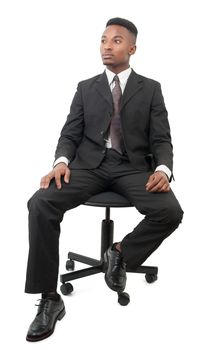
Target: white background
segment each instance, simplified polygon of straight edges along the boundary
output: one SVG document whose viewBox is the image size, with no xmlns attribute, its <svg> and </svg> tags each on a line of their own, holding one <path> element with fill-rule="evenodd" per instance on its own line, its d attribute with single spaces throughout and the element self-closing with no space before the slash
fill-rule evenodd
<svg viewBox="0 0 224 350">
<path fill-rule="evenodd" d="M 14 1 L 1 1 L 0 9 L 1 61 L 0 67 L 1 125 L 0 147 L 1 151 L 1 249 L 0 253 L 1 283 L 0 297 L 1 343 L 5 349 L 19 348 L 51 349 L 67 347 L 78 349 L 149 349 L 156 350 L 223 349 L 223 339 L 221 335 L 223 320 L 223 201 L 223 100 L 223 14 L 220 1 L 164 1 L 89 1 L 26 0 Z M 146 283 L 143 275 L 129 274 L 126 288 L 132 298 L 130 304 L 124 308 L 117 303 L 116 294 L 108 289 L 101 274 L 73 282 L 75 292 L 70 297 L 64 297 L 67 313 L 64 319 L 57 323 L 54 336 L 36 344 L 26 343 L 25 336 L 29 325 L 35 316 L 36 308 L 34 304 L 38 296 L 24 294 L 25 275 L 28 247 L 27 213 L 26 202 L 38 187 L 40 178 L 51 169 L 56 145 L 60 131 L 65 121 L 78 82 L 102 72 L 103 68 L 99 52 L 100 38 L 107 20 L 117 15 L 132 20 L 139 29 L 136 55 L 132 58 L 131 65 L 138 73 L 160 81 L 169 115 L 174 147 L 174 172 L 176 180 L 171 185 L 185 212 L 183 223 L 175 233 L 148 259 L 147 264 L 159 265 L 159 280 L 151 286 Z M 61 258 L 60 271 L 65 272 L 66 255 L 69 249 L 98 258 L 100 239 L 100 222 L 104 214 L 103 209 L 81 206 L 66 214 L 62 226 L 60 253 Z M 136 226 L 142 217 L 135 209 L 112 209 L 112 215 L 115 221 L 115 239 L 119 240 Z"/>
</svg>

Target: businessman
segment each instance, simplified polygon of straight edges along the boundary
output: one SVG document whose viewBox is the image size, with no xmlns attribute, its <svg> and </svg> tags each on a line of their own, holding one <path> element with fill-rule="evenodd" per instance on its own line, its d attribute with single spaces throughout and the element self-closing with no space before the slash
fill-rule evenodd
<svg viewBox="0 0 224 350">
<path fill-rule="evenodd" d="M 137 28 L 132 22 L 121 18 L 113 18 L 108 21 L 102 36 L 100 50 L 103 63 L 106 67 L 103 73 L 79 83 L 71 105 L 70 112 L 61 133 L 56 150 L 53 170 L 41 179 L 40 188 L 28 202 L 29 216 L 29 248 L 25 292 L 30 293 L 42 293 L 36 317 L 29 327 L 26 339 L 30 341 L 38 341 L 52 335 L 57 320 L 61 320 L 66 313 L 62 298 L 57 292 L 57 285 L 59 261 L 59 246 L 60 224 L 66 211 L 84 203 L 93 195 L 106 190 L 110 190 L 123 194 L 145 218 L 129 233 L 125 233 L 121 242 L 116 242 L 104 253 L 106 267 L 105 280 L 109 288 L 115 291 L 123 291 L 126 283 L 126 267 L 138 268 L 179 225 L 182 219 L 183 212 L 170 187 L 172 177 L 173 157 L 169 123 L 160 85 L 157 81 L 141 76 L 131 69 L 129 64 L 130 58 L 136 51 Z"/>
</svg>

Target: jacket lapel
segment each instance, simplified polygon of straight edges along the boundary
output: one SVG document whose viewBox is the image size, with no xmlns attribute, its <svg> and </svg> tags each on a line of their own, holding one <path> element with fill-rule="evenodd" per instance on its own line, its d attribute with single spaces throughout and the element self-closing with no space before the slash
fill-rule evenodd
<svg viewBox="0 0 224 350">
<path fill-rule="evenodd" d="M 111 91 L 109 86 L 107 77 L 105 72 L 103 73 L 102 73 L 96 81 L 96 90 L 101 96 L 104 100 L 106 100 L 109 105 L 111 109 L 112 112 L 113 108 L 113 101 Z"/>
<path fill-rule="evenodd" d="M 121 101 L 121 110 L 127 103 L 138 91 L 142 89 L 143 85 L 143 79 L 137 74 L 132 70 L 132 71 L 128 79 Z M 107 77 L 105 72 L 100 75 L 96 81 L 96 90 L 101 96 L 104 100 L 106 100 L 110 107 L 112 113 L 113 109 L 113 101 L 111 91 L 109 86 Z"/>
<path fill-rule="evenodd" d="M 121 101 L 121 110 L 127 103 L 143 86 L 143 79 L 137 74 L 132 70 L 132 71 L 128 79 L 123 95 Z"/>
</svg>

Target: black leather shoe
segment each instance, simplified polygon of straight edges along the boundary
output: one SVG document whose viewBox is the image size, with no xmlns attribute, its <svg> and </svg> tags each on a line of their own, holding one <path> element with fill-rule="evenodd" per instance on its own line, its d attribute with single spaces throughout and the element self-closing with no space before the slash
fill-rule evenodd
<svg viewBox="0 0 224 350">
<path fill-rule="evenodd" d="M 115 250 L 112 250 L 111 247 L 105 252 L 104 257 L 105 265 L 106 269 L 105 276 L 105 280 L 109 288 L 113 290 L 113 291 L 122 292 L 125 288 L 127 276 L 126 278 L 126 265 L 123 260 L 121 253 Z"/>
<path fill-rule="evenodd" d="M 34 320 L 31 324 L 27 333 L 26 340 L 31 342 L 38 341 L 42 340 L 50 336 L 54 331 L 55 325 L 57 320 L 61 320 L 65 314 L 65 307 L 61 296 L 58 302 L 48 298 L 44 299 L 40 299 L 40 303 L 38 306 L 38 311 L 36 316 Z"/>
</svg>

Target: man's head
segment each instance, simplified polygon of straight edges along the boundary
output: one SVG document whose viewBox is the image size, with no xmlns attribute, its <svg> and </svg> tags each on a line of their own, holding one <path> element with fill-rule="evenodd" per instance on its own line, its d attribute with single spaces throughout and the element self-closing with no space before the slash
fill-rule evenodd
<svg viewBox="0 0 224 350">
<path fill-rule="evenodd" d="M 107 67 L 109 69 L 116 73 L 118 73 L 123 70 L 129 67 L 129 62 L 130 56 L 134 54 L 136 50 L 136 40 L 138 31 L 135 25 L 131 22 L 125 19 L 119 18 L 114 18 L 107 21 L 106 28 L 102 36 L 100 49 L 103 62 Z"/>
</svg>

